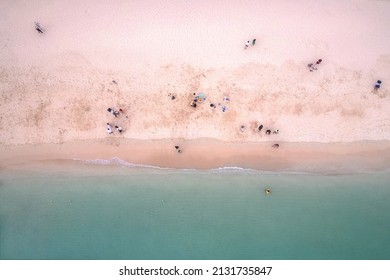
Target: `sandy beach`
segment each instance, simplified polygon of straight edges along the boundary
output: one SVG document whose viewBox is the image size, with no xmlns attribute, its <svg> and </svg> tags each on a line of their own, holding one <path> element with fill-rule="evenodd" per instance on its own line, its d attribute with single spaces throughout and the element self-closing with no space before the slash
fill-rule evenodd
<svg viewBox="0 0 390 280">
<path fill-rule="evenodd" d="M 196 1 L 40 1 L 1 1 L 0 6 L 0 161 L 2 167 L 37 160 L 76 159 L 90 160 L 119 158 L 133 163 L 178 168 L 213 168 L 225 166 L 236 166 L 266 170 L 317 170 L 324 168 L 329 173 L 341 167 L 344 171 L 361 170 L 388 170 L 390 161 L 390 31 L 388 27 L 390 15 L 390 2 L 361 0 L 327 1 Z M 123 127 L 123 132 L 106 133 L 107 123 Z M 199 93 L 206 98 L 194 108 L 189 105 Z M 44 33 L 36 32 L 34 22 L 39 22 Z M 108 109 L 123 110 L 116 118 Z M 376 80 L 382 80 L 381 88 L 374 90 Z M 184 153 L 176 153 L 174 145 L 180 145 Z M 314 63 L 317 69 L 310 72 L 309 63 Z M 277 149 L 271 146 L 277 143 L 281 146 Z M 247 39 L 251 43 L 245 50 Z"/>
<path fill-rule="evenodd" d="M 272 172 L 291 173 L 340 174 L 370 173 L 375 172 L 388 172 L 390 159 L 390 143 L 386 141 L 378 141 L 324 144 L 316 143 L 281 143 L 283 149 L 277 152 L 269 148 L 271 143 L 261 143 L 249 142 L 241 143 L 223 142 L 213 139 L 198 139 L 179 142 L 181 147 L 185 152 L 178 154 L 172 146 L 178 143 L 171 140 L 146 141 L 140 140 L 124 140 L 114 145 L 106 140 L 67 142 L 61 145 L 55 144 L 22 145 L 1 147 L 2 161 L 0 169 L 14 169 L 37 168 L 50 169 L 57 165 L 64 167 L 68 164 L 85 163 L 112 166 L 143 167 L 159 167 L 171 169 L 192 169 L 205 170 L 225 168 L 230 169 L 248 169 Z"/>
</svg>

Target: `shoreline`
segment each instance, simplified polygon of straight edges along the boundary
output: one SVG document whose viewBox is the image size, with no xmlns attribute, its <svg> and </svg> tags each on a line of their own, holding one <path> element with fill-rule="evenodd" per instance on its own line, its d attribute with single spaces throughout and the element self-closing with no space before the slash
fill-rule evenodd
<svg viewBox="0 0 390 280">
<path fill-rule="evenodd" d="M 62 144 L 5 145 L 0 145 L 0 169 L 14 168 L 21 165 L 67 160 L 87 161 L 104 160 L 113 161 L 117 158 L 125 164 L 166 169 L 189 169 L 206 170 L 222 168 L 235 168 L 250 169 L 267 172 L 295 172 L 329 174 L 361 173 L 372 172 L 381 172 L 390 170 L 390 141 L 363 141 L 344 143 L 323 143 L 301 142 L 297 143 L 287 142 L 279 142 L 280 148 L 276 149 L 271 147 L 274 142 L 226 142 L 210 139 L 183 140 L 185 139 L 139 140 L 113 138 L 95 140 L 66 142 Z M 174 145 L 179 145 L 183 152 L 179 153 L 175 150 Z"/>
</svg>

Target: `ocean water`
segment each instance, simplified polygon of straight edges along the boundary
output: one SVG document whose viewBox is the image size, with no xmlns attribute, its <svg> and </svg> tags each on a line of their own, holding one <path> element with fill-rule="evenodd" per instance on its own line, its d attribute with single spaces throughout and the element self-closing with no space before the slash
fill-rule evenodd
<svg viewBox="0 0 390 280">
<path fill-rule="evenodd" d="M 192 170 L 162 170 L 150 168 L 78 164 L 73 168 L 0 170 L 0 259 L 140 259 L 183 259 L 187 260 L 210 259 L 390 259 L 390 173 L 337 175 L 293 174 L 267 173 L 249 170 L 229 169 L 200 171 Z M 264 188 L 272 189 L 271 195 L 265 195 Z"/>
</svg>

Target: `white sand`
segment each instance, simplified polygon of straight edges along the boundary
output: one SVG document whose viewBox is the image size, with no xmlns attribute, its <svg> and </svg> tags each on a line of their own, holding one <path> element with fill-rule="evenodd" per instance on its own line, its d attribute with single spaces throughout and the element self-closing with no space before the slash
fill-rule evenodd
<svg viewBox="0 0 390 280">
<path fill-rule="evenodd" d="M 346 142 L 365 140 L 390 140 L 390 1 L 349 0 L 337 1 L 320 0 L 312 1 L 215 1 L 51 1 L 40 0 L 36 1 L 0 1 L 0 145 L 48 143 L 62 143 L 68 141 L 106 138 L 153 139 L 185 139 L 212 138 L 225 141 Z M 207 97 L 206 102 L 195 110 L 189 106 L 193 92 L 204 92 Z M 106 135 L 106 122 L 121 125 L 126 131 L 122 134 Z M 280 130 L 280 134 L 268 136 L 254 131 L 261 122 L 267 128 Z M 128 116 L 122 115 L 117 119 L 106 112 L 108 107 L 123 108 Z M 317 71 L 309 72 L 306 65 L 320 58 L 324 59 Z M 226 112 L 210 108 L 209 102 L 227 106 Z M 34 21 L 39 21 L 46 33 L 38 34 L 34 29 Z M 377 78 L 383 81 L 381 89 L 375 94 L 372 89 Z M 245 40 L 257 39 L 256 45 L 244 50 Z M 247 128 L 243 134 L 238 130 L 243 123 Z M 230 102 L 222 102 L 225 96 L 230 98 Z M 177 98 L 172 101 L 169 94 L 174 94 Z"/>
</svg>

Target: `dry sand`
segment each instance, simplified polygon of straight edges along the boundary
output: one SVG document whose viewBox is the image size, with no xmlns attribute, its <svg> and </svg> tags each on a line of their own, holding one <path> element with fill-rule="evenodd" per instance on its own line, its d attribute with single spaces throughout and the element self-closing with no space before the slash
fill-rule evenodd
<svg viewBox="0 0 390 280">
<path fill-rule="evenodd" d="M 42 150 L 35 159 L 48 148 L 44 144 L 54 145 L 58 150 L 70 143 L 89 143 L 96 149 L 87 156 L 91 158 L 111 157 L 115 154 L 99 153 L 101 142 L 126 149 L 125 144 L 136 144 L 151 160 L 138 156 L 139 163 L 160 163 L 151 150 L 153 145 L 142 146 L 140 140 L 145 140 L 162 149 L 166 143 L 186 143 L 186 153 L 198 143 L 218 149 L 219 145 L 201 139 L 212 139 L 225 142 L 240 142 L 240 148 L 264 143 L 263 156 L 282 151 L 270 148 L 272 143 L 283 143 L 282 147 L 291 145 L 297 149 L 306 142 L 304 149 L 310 149 L 310 143 L 343 143 L 369 141 L 380 152 L 390 139 L 390 29 L 390 2 L 361 0 L 319 1 L 208 1 L 0 1 L 0 131 L 1 161 L 8 160 L 26 145 Z M 227 156 L 220 162 L 217 157 L 208 159 L 194 152 L 195 159 L 215 162 L 201 166 L 230 165 L 252 159 L 244 153 L 239 161 Z M 189 106 L 193 92 L 206 94 L 206 101 L 195 109 Z M 121 125 L 125 130 L 123 134 L 107 135 L 106 122 Z M 115 118 L 106 111 L 108 107 L 124 109 L 125 113 Z M 306 65 L 320 59 L 324 59 L 316 71 L 310 72 Z M 194 160 L 187 155 L 180 161 L 182 166 L 189 167 Z M 38 34 L 34 29 L 34 21 L 39 21 L 46 33 Z M 264 135 L 265 128 L 281 130 L 278 135 Z M 244 42 L 257 38 L 256 44 L 244 50 Z M 377 78 L 384 82 L 377 92 L 372 91 Z M 224 153 L 238 154 L 231 145 Z M 255 131 L 259 124 L 265 125 L 262 134 Z M 160 156 L 173 152 L 170 146 Z M 241 125 L 247 126 L 243 133 L 239 129 Z M 210 102 L 217 105 L 216 109 L 209 107 Z M 252 167 L 263 167 L 253 162 Z M 222 112 L 221 106 L 226 106 L 226 112 Z M 291 152 L 288 158 L 297 157 Z"/>
</svg>

